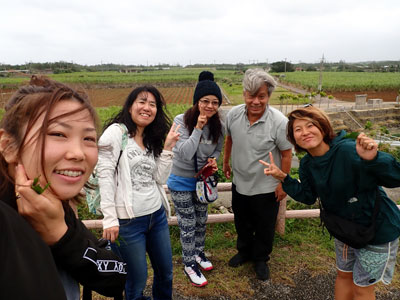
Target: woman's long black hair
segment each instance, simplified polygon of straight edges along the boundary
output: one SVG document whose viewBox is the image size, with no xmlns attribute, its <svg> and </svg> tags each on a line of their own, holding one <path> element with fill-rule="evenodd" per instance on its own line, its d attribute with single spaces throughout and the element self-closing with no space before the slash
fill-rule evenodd
<svg viewBox="0 0 400 300">
<path fill-rule="evenodd" d="M 219 113 L 218 111 L 208 120 L 207 124 L 209 125 L 210 132 L 208 138 L 211 139 L 214 144 L 218 143 L 218 140 L 222 134 L 222 127 L 220 119 Z M 198 108 L 198 103 L 200 102 L 197 102 L 190 108 L 185 112 L 184 117 L 184 123 L 188 130 L 190 136 L 193 131 L 197 123 L 198 115 L 199 117 L 200 112 Z"/>
<path fill-rule="evenodd" d="M 156 100 L 157 112 L 154 120 L 152 123 L 145 127 L 143 134 L 143 143 L 147 150 L 157 157 L 161 154 L 165 138 L 171 125 L 171 121 L 170 119 L 164 110 L 165 105 L 165 101 L 161 93 L 153 86 L 149 85 L 145 85 L 134 89 L 128 96 L 122 109 L 115 117 L 106 122 L 104 130 L 114 123 L 121 123 L 125 124 L 131 137 L 135 136 L 137 128 L 137 126 L 133 121 L 129 111 L 134 102 L 141 93 L 150 93 L 154 96 Z"/>
</svg>

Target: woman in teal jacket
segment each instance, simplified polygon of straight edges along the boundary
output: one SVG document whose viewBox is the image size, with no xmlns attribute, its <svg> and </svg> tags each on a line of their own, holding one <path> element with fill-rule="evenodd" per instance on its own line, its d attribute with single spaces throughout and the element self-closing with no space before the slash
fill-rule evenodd
<svg viewBox="0 0 400 300">
<path fill-rule="evenodd" d="M 355 140 L 346 138 L 346 133 L 342 130 L 336 137 L 328 118 L 323 112 L 311 105 L 291 112 L 288 117 L 287 137 L 295 146 L 297 152 L 308 152 L 301 161 L 299 170 L 300 182 L 281 171 L 274 163 L 270 156 L 270 163 L 259 161 L 266 166 L 264 173 L 272 176 L 282 181 L 284 191 L 294 199 L 306 204 L 313 204 L 319 196 L 323 207 L 326 211 L 363 225 L 368 226 L 371 222 L 377 190 L 380 194 L 381 200 L 379 212 L 376 219 L 376 231 L 374 239 L 365 248 L 355 249 L 335 239 L 337 274 L 335 289 L 335 300 L 360 299 L 367 300 L 375 298 L 374 285 L 381 280 L 385 285 L 391 282 L 395 265 L 400 233 L 400 211 L 394 202 L 388 198 L 381 186 L 392 188 L 400 186 L 400 163 L 389 154 L 377 151 L 377 143 L 362 133 Z"/>
</svg>

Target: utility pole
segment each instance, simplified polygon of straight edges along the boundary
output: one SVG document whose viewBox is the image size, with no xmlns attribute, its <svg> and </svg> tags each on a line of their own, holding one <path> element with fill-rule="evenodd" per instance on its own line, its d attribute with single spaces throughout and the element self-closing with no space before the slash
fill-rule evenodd
<svg viewBox="0 0 400 300">
<path fill-rule="evenodd" d="M 324 55 L 323 53 L 320 64 L 319 80 L 318 89 L 320 101 L 319 106 L 321 106 L 321 99 L 322 83 L 322 76 L 324 60 Z M 329 107 L 329 100 L 328 102 L 328 109 Z"/>
<path fill-rule="evenodd" d="M 287 58 L 285 58 L 284 68 L 284 72 L 286 76 L 286 64 Z"/>
</svg>

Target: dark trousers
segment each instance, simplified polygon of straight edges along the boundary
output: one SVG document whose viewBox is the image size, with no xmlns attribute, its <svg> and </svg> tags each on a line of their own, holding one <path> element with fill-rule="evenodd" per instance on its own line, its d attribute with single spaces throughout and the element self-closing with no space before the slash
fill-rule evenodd
<svg viewBox="0 0 400 300">
<path fill-rule="evenodd" d="M 232 207 L 234 215 L 234 222 L 238 237 L 237 240 L 237 248 L 239 253 L 250 258 L 252 261 L 268 261 L 270 257 L 269 256 L 272 251 L 277 215 L 279 208 L 279 202 L 276 201 L 275 192 L 249 196 L 241 194 L 236 191 L 236 186 L 232 183 Z"/>
</svg>

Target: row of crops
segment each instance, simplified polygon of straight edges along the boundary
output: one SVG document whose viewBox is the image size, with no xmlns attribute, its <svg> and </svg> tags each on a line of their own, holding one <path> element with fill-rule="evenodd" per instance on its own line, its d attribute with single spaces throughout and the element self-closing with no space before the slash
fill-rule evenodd
<svg viewBox="0 0 400 300">
<path fill-rule="evenodd" d="M 333 92 L 369 91 L 400 90 L 400 73 L 380 73 L 358 72 L 322 72 L 322 89 L 326 91 Z M 285 74 L 285 76 L 280 78 L 281 81 L 287 83 L 314 91 L 318 89 L 319 79 L 319 72 L 291 72 Z"/>
<path fill-rule="evenodd" d="M 178 87 L 164 88 L 160 88 L 160 91 L 163 95 L 167 103 L 182 104 L 188 104 L 192 103 L 194 88 L 193 86 L 187 86 L 183 87 Z"/>
<path fill-rule="evenodd" d="M 172 83 L 194 84 L 197 80 L 198 76 L 202 69 L 198 69 L 174 68 L 175 69 L 161 70 L 156 70 L 133 73 L 123 73 L 110 71 L 104 72 L 79 72 L 59 74 L 49 74 L 48 76 L 53 79 L 65 83 L 70 83 L 88 85 L 111 85 L 115 86 L 133 83 L 150 83 L 154 84 L 159 83 Z M 29 79 L 29 74 L 25 77 L 0 77 L 0 88 L 14 88 L 21 84 Z M 223 81 L 227 80 L 240 79 L 241 75 L 232 71 L 220 70 L 213 70 L 216 81 Z"/>
<path fill-rule="evenodd" d="M 125 87 L 136 84 L 153 84 L 161 88 L 185 87 L 189 87 L 193 88 L 202 69 L 178 68 L 164 70 L 155 70 L 136 73 L 102 72 L 79 72 L 63 74 L 52 74 L 48 76 L 61 82 L 89 86 L 94 88 L 105 87 Z M 398 91 L 400 88 L 400 73 L 336 72 L 323 72 L 322 79 L 322 90 L 329 92 L 374 91 Z M 236 96 L 240 98 L 242 93 L 241 81 L 243 77 L 243 73 L 230 70 L 213 70 L 216 81 L 221 85 L 229 96 L 235 98 Z M 275 75 L 280 77 L 279 81 L 304 88 L 311 91 L 317 91 L 319 82 L 319 72 L 288 72 L 284 76 Z M 29 79 L 29 76 L 25 77 L 0 77 L 0 89 L 14 89 Z M 181 91 L 175 91 L 165 90 L 166 98 L 173 99 L 172 102 L 180 103 L 180 101 L 187 103 L 185 99 L 192 96 L 192 90 L 188 89 Z"/>
</svg>

